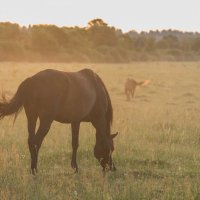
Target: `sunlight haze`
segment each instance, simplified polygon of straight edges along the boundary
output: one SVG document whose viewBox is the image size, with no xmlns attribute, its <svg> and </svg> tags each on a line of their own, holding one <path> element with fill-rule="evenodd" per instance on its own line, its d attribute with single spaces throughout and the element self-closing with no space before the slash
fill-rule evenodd
<svg viewBox="0 0 200 200">
<path fill-rule="evenodd" d="M 4 22 L 7 21 L 16 23 L 27 26 L 30 24 L 54 24 L 58 26 L 78 26 L 83 27 L 87 26 L 87 22 L 95 18 L 101 18 L 111 26 L 121 29 L 125 32 L 131 30 L 142 31 L 170 29 L 175 29 L 185 31 L 200 32 L 199 19 L 200 18 L 199 5 L 197 0 L 187 0 L 183 1 L 179 0 L 167 0 L 169 1 L 155 0 L 151 1 L 145 0 L 126 0 L 122 1 L 110 0 L 103 0 L 99 1 L 89 0 L 82 1 L 74 0 L 68 1 L 70 0 L 38 0 L 32 1 L 22 0 L 14 1 L 8 0 L 1 2 L 0 13 L 0 22 Z"/>
</svg>

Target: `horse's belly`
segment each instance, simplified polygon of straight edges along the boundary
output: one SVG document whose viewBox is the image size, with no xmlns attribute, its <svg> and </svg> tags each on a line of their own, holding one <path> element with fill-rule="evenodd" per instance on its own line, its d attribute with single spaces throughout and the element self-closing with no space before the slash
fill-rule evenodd
<svg viewBox="0 0 200 200">
<path fill-rule="evenodd" d="M 55 121 L 62 123 L 66 123 L 79 122 L 90 122 L 91 120 L 91 119 L 90 115 L 86 116 L 82 117 L 84 118 L 71 118 L 68 116 L 57 116 L 55 119 Z"/>
<path fill-rule="evenodd" d="M 89 116 L 91 111 L 92 111 L 94 105 L 94 101 L 92 101 L 88 104 L 87 102 L 81 102 L 80 100 L 79 104 L 73 105 L 74 104 L 70 105 L 70 106 L 66 104 L 67 105 L 63 107 L 58 110 L 55 120 L 62 123 L 69 123 L 79 121 L 88 121 Z"/>
</svg>

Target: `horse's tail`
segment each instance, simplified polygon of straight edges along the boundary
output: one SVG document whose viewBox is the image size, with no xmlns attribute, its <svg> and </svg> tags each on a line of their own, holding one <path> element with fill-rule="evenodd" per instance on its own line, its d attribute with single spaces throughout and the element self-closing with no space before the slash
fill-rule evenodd
<svg viewBox="0 0 200 200">
<path fill-rule="evenodd" d="M 0 100 L 0 119 L 2 119 L 6 116 L 10 115 L 14 115 L 14 122 L 18 115 L 21 110 L 22 110 L 23 106 L 23 101 L 24 91 L 26 83 L 26 80 L 19 85 L 17 91 L 13 97 L 9 100 L 6 99 L 4 94 L 2 94 L 2 100 Z"/>
<path fill-rule="evenodd" d="M 108 102 L 108 106 L 106 114 L 106 120 L 109 124 L 108 123 L 109 131 L 110 133 L 110 126 L 112 125 L 113 117 L 113 110 L 111 100 L 107 89 L 101 78 L 97 75 L 98 78 L 105 91 L 107 98 Z"/>
<path fill-rule="evenodd" d="M 137 85 L 144 86 L 148 84 L 149 84 L 150 80 L 143 80 L 145 81 L 137 82 Z"/>
</svg>

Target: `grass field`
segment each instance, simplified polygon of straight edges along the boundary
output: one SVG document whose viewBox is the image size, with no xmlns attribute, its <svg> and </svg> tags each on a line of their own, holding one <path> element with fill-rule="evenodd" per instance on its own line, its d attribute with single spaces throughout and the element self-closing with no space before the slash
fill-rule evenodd
<svg viewBox="0 0 200 200">
<path fill-rule="evenodd" d="M 48 68 L 53 68 L 68 71 L 75 71 L 85 67 L 91 68 L 101 76 L 106 85 L 112 100 L 114 112 L 114 120 L 112 128 L 113 133 L 118 130 L 119 134 L 115 140 L 115 150 L 113 157 L 117 168 L 117 172 L 108 172 L 104 178 L 101 169 L 93 155 L 93 149 L 95 141 L 94 128 L 88 123 L 82 123 L 80 131 L 80 143 L 78 151 L 78 163 L 80 170 L 78 174 L 74 174 L 70 166 L 71 154 L 71 134 L 69 125 L 54 123 L 41 148 L 39 159 L 39 173 L 35 178 L 30 173 L 30 159 L 27 142 L 27 127 L 24 112 L 21 113 L 13 126 L 13 118 L 6 118 L 0 122 L 0 199 L 19 200 L 27 199 L 38 200 L 70 200 L 74 199 L 85 200 L 138 200 L 142 199 L 157 200 L 186 200 L 200 200 L 200 63 L 164 62 L 153 62 L 151 63 L 113 64 L 94 64 L 88 65 L 84 64 L 44 63 L 0 63 L 0 87 L 10 96 L 14 94 L 21 81 L 39 71 Z M 127 77 L 131 77 L 139 81 L 147 79 L 151 80 L 149 85 L 137 88 L 135 99 L 128 102 L 124 94 L 124 84 Z"/>
</svg>

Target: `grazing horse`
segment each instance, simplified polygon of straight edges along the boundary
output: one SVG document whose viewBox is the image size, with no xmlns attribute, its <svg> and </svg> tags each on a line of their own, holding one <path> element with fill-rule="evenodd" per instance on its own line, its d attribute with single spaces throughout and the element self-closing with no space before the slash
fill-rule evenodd
<svg viewBox="0 0 200 200">
<path fill-rule="evenodd" d="M 133 99 L 135 91 L 135 90 L 137 86 L 147 85 L 150 81 L 148 80 L 143 81 L 139 82 L 136 82 L 134 79 L 128 78 L 125 83 L 125 92 L 128 102 L 130 99 L 130 95 Z"/>
<path fill-rule="evenodd" d="M 52 123 L 54 120 L 61 123 L 71 123 L 72 137 L 72 152 L 71 167 L 78 173 L 78 166 L 76 160 L 76 156 L 78 147 L 79 133 L 79 127 L 81 122 L 91 122 L 96 130 L 96 143 L 94 149 L 94 155 L 100 163 L 104 172 L 106 169 L 115 170 L 114 164 L 112 161 L 112 153 L 114 149 L 113 139 L 117 134 L 111 134 L 111 126 L 113 115 L 113 111 L 111 101 L 107 90 L 103 82 L 98 75 L 89 69 L 84 69 L 77 72 L 64 72 L 51 69 L 47 69 L 36 74 L 26 79 L 20 84 L 16 93 L 12 99 L 8 101 L 4 98 L 0 103 L 0 119 L 5 116 L 14 114 L 16 118 L 20 110 L 24 108 L 28 124 L 28 142 L 31 159 L 31 170 L 34 175 L 37 171 L 38 153 L 44 138 L 48 132 Z M 40 124 L 36 132 L 36 122 L 39 117 Z"/>
</svg>

